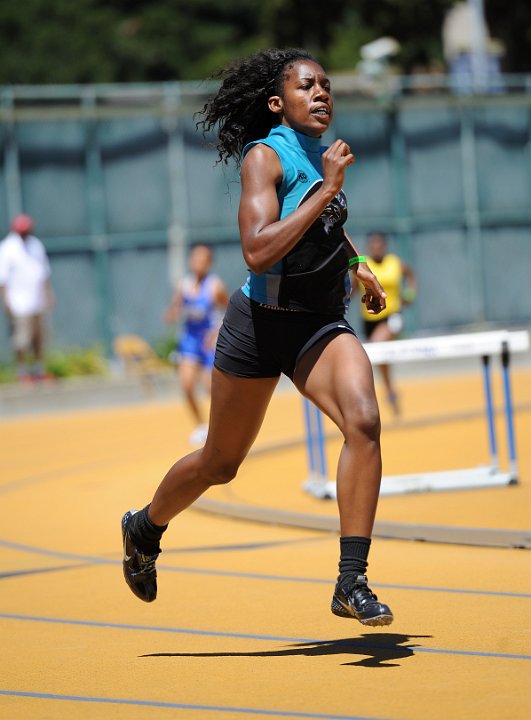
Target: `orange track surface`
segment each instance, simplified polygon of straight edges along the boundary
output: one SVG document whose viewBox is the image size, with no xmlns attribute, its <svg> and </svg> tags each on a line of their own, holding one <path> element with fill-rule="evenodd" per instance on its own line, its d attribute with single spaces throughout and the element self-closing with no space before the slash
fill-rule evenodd
<svg viewBox="0 0 531 720">
<path fill-rule="evenodd" d="M 165 550 L 159 561 L 159 599 L 152 605 L 141 604 L 127 589 L 121 576 L 119 519 L 127 508 L 145 505 L 166 468 L 185 450 L 190 427 L 184 407 L 150 403 L 131 407 L 24 418 L 2 422 L 0 566 L 0 618 L 3 650 L 0 689 L 0 717 L 10 719 L 227 718 L 392 718 L 413 720 L 463 718 L 527 720 L 531 715 L 530 679 L 531 675 L 531 577 L 529 552 L 383 540 L 374 540 L 369 574 L 372 586 L 394 610 L 396 621 L 389 629 L 370 629 L 332 615 L 328 609 L 337 567 L 338 540 L 335 535 L 234 521 L 189 510 L 173 523 L 165 537 Z M 385 474 L 470 467 L 487 461 L 486 432 L 482 417 L 465 417 L 482 407 L 480 378 L 472 376 L 401 382 L 404 422 L 392 422 L 383 407 Z M 531 454 L 526 441 L 531 435 L 531 372 L 519 369 L 513 373 L 514 399 L 523 409 L 515 415 L 521 480 L 517 487 L 381 498 L 379 520 L 522 529 L 529 528 L 531 501 Z M 303 512 L 336 513 L 335 505 L 308 497 L 299 490 L 307 471 L 303 444 L 295 448 L 250 456 L 232 485 L 209 490 L 210 497 Z M 301 399 L 294 393 L 276 394 L 257 446 L 302 434 Z M 328 445 L 329 465 L 333 467 L 340 441 Z"/>
</svg>

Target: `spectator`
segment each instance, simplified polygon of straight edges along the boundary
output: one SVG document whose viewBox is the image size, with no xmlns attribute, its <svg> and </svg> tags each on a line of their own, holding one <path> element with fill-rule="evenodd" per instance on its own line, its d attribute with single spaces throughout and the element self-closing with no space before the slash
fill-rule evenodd
<svg viewBox="0 0 531 720">
<path fill-rule="evenodd" d="M 9 233 L 0 244 L 0 295 L 8 320 L 12 344 L 16 359 L 18 380 L 22 382 L 45 379 L 43 351 L 45 338 L 45 313 L 52 308 L 55 302 L 54 292 L 50 280 L 50 267 L 46 251 L 42 242 L 32 234 L 34 223 L 31 217 L 23 213 L 13 218 Z"/>
</svg>

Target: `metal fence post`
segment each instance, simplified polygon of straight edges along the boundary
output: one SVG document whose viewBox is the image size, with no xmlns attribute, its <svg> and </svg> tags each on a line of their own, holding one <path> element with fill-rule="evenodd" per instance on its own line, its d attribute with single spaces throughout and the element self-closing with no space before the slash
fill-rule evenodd
<svg viewBox="0 0 531 720">
<path fill-rule="evenodd" d="M 90 116 L 85 118 L 86 138 L 86 165 L 87 199 L 91 247 L 93 254 L 93 263 L 98 291 L 98 319 L 104 352 L 107 357 L 111 357 L 113 353 L 113 346 L 111 281 L 107 232 L 105 198 L 103 186 L 103 173 L 100 147 L 98 133 L 98 120 L 94 117 L 90 117 L 91 111 L 96 109 L 96 99 L 94 87 L 88 87 L 81 98 L 83 109 Z"/>
</svg>

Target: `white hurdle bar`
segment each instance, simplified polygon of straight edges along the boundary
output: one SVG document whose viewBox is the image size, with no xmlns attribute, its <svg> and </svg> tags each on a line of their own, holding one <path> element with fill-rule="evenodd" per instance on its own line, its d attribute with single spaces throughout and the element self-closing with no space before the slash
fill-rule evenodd
<svg viewBox="0 0 531 720">
<path fill-rule="evenodd" d="M 528 331 L 497 331 L 401 340 L 379 343 L 365 343 L 364 347 L 373 365 L 473 357 L 480 357 L 482 361 L 490 460 L 490 464 L 483 467 L 383 477 L 380 495 L 390 495 L 417 492 L 493 487 L 518 483 L 518 473 L 514 427 L 514 412 L 511 394 L 510 371 L 510 354 L 527 351 L 531 345 Z M 507 472 L 500 471 L 499 464 L 491 384 L 491 367 L 490 358 L 496 354 L 500 355 L 502 368 L 505 422 L 507 435 L 509 468 Z M 336 482 L 313 473 L 303 485 L 303 489 L 318 498 L 336 498 Z M 310 452 L 313 437 L 307 437 Z"/>
</svg>

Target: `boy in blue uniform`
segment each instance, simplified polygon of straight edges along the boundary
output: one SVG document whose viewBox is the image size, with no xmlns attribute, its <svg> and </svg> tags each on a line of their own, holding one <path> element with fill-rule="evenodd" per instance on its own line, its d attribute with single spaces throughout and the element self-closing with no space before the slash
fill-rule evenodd
<svg viewBox="0 0 531 720">
<path fill-rule="evenodd" d="M 211 374 L 214 361 L 215 345 L 222 315 L 227 305 L 228 297 L 222 281 L 218 276 L 210 272 L 213 257 L 211 249 L 205 245 L 197 245 L 192 249 L 189 259 L 189 272 L 178 282 L 171 304 L 166 313 L 166 321 L 172 323 L 181 321 L 182 325 L 178 344 L 179 372 L 180 382 L 189 407 L 197 426 L 190 436 L 190 444 L 202 445 L 206 439 L 208 427 L 204 419 L 202 408 L 196 394 L 197 385 L 201 379 L 206 393 L 210 394 Z"/>
</svg>

